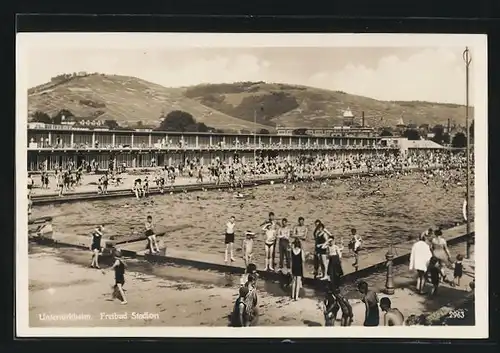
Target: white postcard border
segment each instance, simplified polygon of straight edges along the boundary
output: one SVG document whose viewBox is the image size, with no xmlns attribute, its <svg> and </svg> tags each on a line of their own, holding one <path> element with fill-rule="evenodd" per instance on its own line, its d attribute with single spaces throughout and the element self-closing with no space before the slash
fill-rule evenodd
<svg viewBox="0 0 500 353">
<path fill-rule="evenodd" d="M 488 144 L 487 35 L 466 34 L 272 34 L 120 33 L 21 33 L 17 35 L 16 52 L 16 233 L 15 256 L 16 260 L 15 299 L 16 336 L 21 337 L 243 337 L 308 338 L 331 338 L 338 337 L 361 338 L 399 338 L 448 339 L 485 338 L 489 337 L 488 272 Z M 26 60 L 30 48 L 41 46 L 49 50 L 54 47 L 71 48 L 126 48 L 131 49 L 160 47 L 362 47 L 469 47 L 472 56 L 473 88 L 474 93 L 470 104 L 474 106 L 475 136 L 475 231 L 477 235 L 475 242 L 476 299 L 476 325 L 472 327 L 425 327 L 421 326 L 407 327 L 296 327 L 251 327 L 243 329 L 224 327 L 140 327 L 128 328 L 119 327 L 71 328 L 33 328 L 29 326 L 28 257 L 27 218 L 26 214 L 27 206 L 25 183 L 27 176 L 27 82 L 28 68 Z"/>
</svg>

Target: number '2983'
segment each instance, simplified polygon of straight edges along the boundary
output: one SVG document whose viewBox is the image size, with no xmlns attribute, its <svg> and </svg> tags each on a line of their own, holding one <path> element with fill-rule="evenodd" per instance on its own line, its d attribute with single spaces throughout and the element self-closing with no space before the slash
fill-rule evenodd
<svg viewBox="0 0 500 353">
<path fill-rule="evenodd" d="M 457 310 L 452 310 L 449 314 L 449 318 L 456 319 L 463 319 L 465 317 L 465 313 L 463 309 L 455 309 Z"/>
</svg>

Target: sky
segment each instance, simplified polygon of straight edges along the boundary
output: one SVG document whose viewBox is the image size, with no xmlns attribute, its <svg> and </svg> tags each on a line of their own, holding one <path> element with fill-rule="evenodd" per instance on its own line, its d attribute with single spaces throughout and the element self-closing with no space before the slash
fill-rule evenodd
<svg viewBox="0 0 500 353">
<path fill-rule="evenodd" d="M 28 88 L 50 81 L 51 77 L 63 73 L 83 71 L 133 76 L 169 87 L 187 86 L 203 83 L 227 83 L 241 81 L 263 81 L 305 85 L 332 90 L 337 90 L 382 100 L 415 100 L 465 104 L 465 67 L 462 57 L 464 47 L 459 46 L 423 47 L 261 47 L 232 47 L 146 48 L 66 47 L 61 45 L 52 47 L 34 46 L 29 49 L 25 58 Z"/>
</svg>

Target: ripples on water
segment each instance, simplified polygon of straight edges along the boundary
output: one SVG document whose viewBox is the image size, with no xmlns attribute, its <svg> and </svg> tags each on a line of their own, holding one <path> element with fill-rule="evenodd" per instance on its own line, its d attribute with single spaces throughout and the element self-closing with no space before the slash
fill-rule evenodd
<svg viewBox="0 0 500 353">
<path fill-rule="evenodd" d="M 254 199 L 241 200 L 235 198 L 233 193 L 228 191 L 213 191 L 158 195 L 139 200 L 128 198 L 35 207 L 32 216 L 56 215 L 53 222 L 55 229 L 63 233 L 88 234 L 96 224 L 102 223 L 106 225 L 106 233 L 112 235 L 118 234 L 127 235 L 137 232 L 142 232 L 147 215 L 152 215 L 156 225 L 182 228 L 168 234 L 167 243 L 169 247 L 224 254 L 225 221 L 232 215 L 236 216 L 237 234 L 235 248 L 240 248 L 245 230 L 252 230 L 260 234 L 259 226 L 267 217 L 268 212 L 273 211 L 278 219 L 285 217 L 294 225 L 301 215 L 310 229 L 308 238 L 312 237 L 313 222 L 319 218 L 337 238 L 343 235 L 345 247 L 349 239 L 351 227 L 355 227 L 364 240 L 365 248 L 370 249 L 388 246 L 390 239 L 389 234 L 393 233 L 395 242 L 406 242 L 429 226 L 439 225 L 448 227 L 462 220 L 462 206 L 465 188 L 461 186 L 449 186 L 447 190 L 443 188 L 443 182 L 437 177 L 425 186 L 420 175 L 412 174 L 393 178 L 377 177 L 366 179 L 333 180 L 327 182 L 299 183 L 294 190 L 289 184 L 286 188 L 281 184 L 262 186 L 241 191 L 246 195 L 254 195 Z M 263 236 L 258 236 L 255 241 L 254 252 L 257 261 L 263 260 Z M 308 251 L 312 249 L 311 238 L 305 246 Z M 380 194 L 373 194 L 379 188 Z"/>
</svg>

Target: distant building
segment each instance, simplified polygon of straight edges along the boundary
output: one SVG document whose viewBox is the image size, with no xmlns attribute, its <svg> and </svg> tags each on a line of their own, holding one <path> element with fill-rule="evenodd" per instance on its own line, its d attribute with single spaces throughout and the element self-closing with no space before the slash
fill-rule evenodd
<svg viewBox="0 0 500 353">
<path fill-rule="evenodd" d="M 303 131 L 305 135 L 316 136 L 327 136 L 338 137 L 342 136 L 351 137 L 372 137 L 377 135 L 376 129 L 369 127 L 341 126 L 327 127 L 308 128 L 304 127 L 293 127 L 277 126 L 276 130 L 278 135 L 295 135 L 295 131 Z"/>
<path fill-rule="evenodd" d="M 362 127 L 355 123 L 356 118 L 349 108 L 342 113 L 342 126 L 318 127 L 310 128 L 312 127 L 296 126 L 298 127 L 282 126 L 278 125 L 276 129 L 278 135 L 294 135 L 296 131 L 302 131 L 304 134 L 312 136 L 333 136 L 338 137 L 342 136 L 351 137 L 370 137 L 377 136 L 377 133 L 375 129 L 371 127 L 365 126 L 364 113 L 362 117 Z"/>
<path fill-rule="evenodd" d="M 422 140 L 409 140 L 404 137 L 382 137 L 380 141 L 381 145 L 385 147 L 399 148 L 400 152 L 404 154 L 410 153 L 413 151 L 435 151 L 444 149 L 443 146 L 430 140 L 420 139 Z"/>
<path fill-rule="evenodd" d="M 354 123 L 355 116 L 354 115 L 350 109 L 349 107 L 348 109 L 344 111 L 343 116 L 343 125 L 346 126 L 352 126 Z"/>
<path fill-rule="evenodd" d="M 105 126 L 104 121 L 98 120 L 82 119 L 77 121 L 77 125 L 83 127 L 101 127 Z"/>
<path fill-rule="evenodd" d="M 76 118 L 72 116 L 65 117 L 63 114 L 61 117 L 61 124 L 63 125 L 72 126 L 76 124 Z"/>
</svg>

